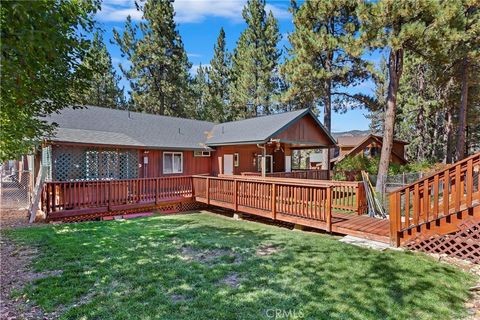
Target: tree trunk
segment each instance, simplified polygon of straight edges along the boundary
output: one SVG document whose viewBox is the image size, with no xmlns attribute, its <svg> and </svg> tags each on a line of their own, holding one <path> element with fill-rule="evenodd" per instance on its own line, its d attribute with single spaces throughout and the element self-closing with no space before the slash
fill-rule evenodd
<svg viewBox="0 0 480 320">
<path fill-rule="evenodd" d="M 457 136 L 456 149 L 456 161 L 462 160 L 465 156 L 465 146 L 466 124 L 467 107 L 468 97 L 468 82 L 469 62 L 467 57 L 464 57 L 462 65 L 462 76 L 461 85 L 462 85 L 460 106 L 459 113 L 458 132 Z"/>
<path fill-rule="evenodd" d="M 325 86 L 324 113 L 324 125 L 326 129 L 330 134 L 331 130 L 331 80 L 326 80 L 325 82 Z M 322 169 L 325 170 L 329 170 L 329 148 L 325 149 L 323 149 L 322 164 Z"/>
<path fill-rule="evenodd" d="M 446 129 L 445 133 L 446 137 L 445 141 L 446 145 L 445 159 L 445 163 L 448 164 L 452 163 L 453 157 L 453 125 L 452 112 L 451 107 L 447 106 L 446 117 Z"/>
<path fill-rule="evenodd" d="M 384 127 L 381 155 L 377 177 L 376 190 L 378 192 L 382 192 L 383 180 L 387 175 L 393 144 L 396 111 L 397 95 L 400 80 L 403 69 L 403 49 L 394 50 L 392 48 L 389 55 L 389 81 L 387 99 L 387 106 L 385 114 Z"/>
</svg>

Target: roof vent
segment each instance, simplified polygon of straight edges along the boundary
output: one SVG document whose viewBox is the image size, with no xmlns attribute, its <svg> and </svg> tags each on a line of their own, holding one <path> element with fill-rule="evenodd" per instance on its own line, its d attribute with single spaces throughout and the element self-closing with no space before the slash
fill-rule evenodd
<svg viewBox="0 0 480 320">
<path fill-rule="evenodd" d="M 222 134 L 224 134 L 224 126 L 222 126 Z"/>
</svg>

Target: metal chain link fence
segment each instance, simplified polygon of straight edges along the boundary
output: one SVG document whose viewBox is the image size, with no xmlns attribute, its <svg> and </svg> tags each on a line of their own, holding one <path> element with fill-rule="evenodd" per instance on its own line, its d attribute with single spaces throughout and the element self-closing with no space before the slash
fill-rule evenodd
<svg viewBox="0 0 480 320">
<path fill-rule="evenodd" d="M 384 209 L 388 212 L 389 206 L 389 198 L 388 193 L 395 191 L 395 189 L 403 187 L 408 185 L 424 177 L 425 174 L 422 172 L 416 172 L 414 173 L 404 173 L 397 175 L 390 175 L 383 178 L 382 185 L 382 192 L 379 194 L 377 194 L 378 199 L 380 200 Z M 369 178 L 374 188 L 375 188 L 377 181 L 377 175 L 369 175 Z"/>
<path fill-rule="evenodd" d="M 33 187 L 33 174 L 29 171 L 19 171 L 0 169 L 0 207 L 4 213 L 8 210 L 17 210 L 26 209 L 30 206 Z"/>
</svg>

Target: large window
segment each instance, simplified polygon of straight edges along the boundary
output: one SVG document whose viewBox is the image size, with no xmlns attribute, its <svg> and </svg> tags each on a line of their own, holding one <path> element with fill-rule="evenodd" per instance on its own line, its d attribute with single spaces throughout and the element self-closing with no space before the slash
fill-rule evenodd
<svg viewBox="0 0 480 320">
<path fill-rule="evenodd" d="M 183 173 L 183 153 L 181 152 L 164 152 L 163 155 L 163 173 L 166 174 Z"/>
</svg>

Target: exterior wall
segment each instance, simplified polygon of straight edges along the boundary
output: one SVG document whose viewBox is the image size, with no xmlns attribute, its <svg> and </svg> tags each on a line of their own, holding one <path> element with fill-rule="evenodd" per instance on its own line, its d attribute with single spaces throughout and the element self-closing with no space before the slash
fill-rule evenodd
<svg viewBox="0 0 480 320">
<path fill-rule="evenodd" d="M 211 167 L 213 156 L 213 151 L 211 157 L 194 157 L 194 152 L 189 150 L 182 151 L 174 150 L 171 151 L 167 150 L 139 150 L 139 177 L 150 177 L 173 176 L 183 175 L 204 174 L 209 174 L 211 171 Z M 183 172 L 176 174 L 163 174 L 163 152 L 183 152 Z M 144 165 L 144 157 L 148 157 L 148 164 Z"/>
<path fill-rule="evenodd" d="M 314 143 L 317 145 L 322 145 L 327 146 L 332 144 L 329 140 L 328 136 L 321 129 L 318 125 L 316 121 L 310 116 L 305 116 L 288 127 L 283 131 L 274 137 L 274 139 L 280 139 L 286 143 L 293 142 L 297 142 Z"/>
<path fill-rule="evenodd" d="M 239 153 L 239 164 L 237 167 L 233 166 L 233 174 L 238 175 L 244 172 L 258 172 L 257 162 L 258 160 L 258 155 L 262 155 L 262 149 L 258 148 L 257 145 L 234 145 L 230 146 L 223 146 L 217 147 L 215 152 L 212 153 L 212 174 L 219 174 L 223 173 L 223 156 L 226 154 L 232 154 Z M 283 150 L 275 151 L 274 146 L 267 146 L 266 155 L 272 155 L 273 161 L 273 168 L 274 172 L 283 172 L 285 169 L 285 156 L 290 150 L 282 146 Z"/>
<path fill-rule="evenodd" d="M 163 154 L 164 150 L 152 150 L 119 148 L 99 146 L 63 145 L 52 145 L 52 156 L 53 180 L 58 181 L 73 181 L 136 178 L 187 175 L 198 174 L 207 174 L 211 173 L 211 169 L 212 157 L 194 157 L 194 152 L 190 150 L 180 151 L 174 151 L 183 153 L 183 172 L 176 174 L 163 174 Z M 125 155 L 129 156 L 128 171 L 125 165 Z M 98 156 L 86 155 L 92 151 L 96 151 L 100 153 Z M 148 164 L 144 164 L 144 157 L 148 157 Z M 96 171 L 96 175 L 91 174 Z"/>
</svg>

